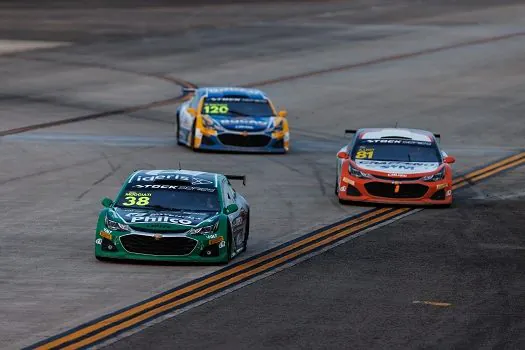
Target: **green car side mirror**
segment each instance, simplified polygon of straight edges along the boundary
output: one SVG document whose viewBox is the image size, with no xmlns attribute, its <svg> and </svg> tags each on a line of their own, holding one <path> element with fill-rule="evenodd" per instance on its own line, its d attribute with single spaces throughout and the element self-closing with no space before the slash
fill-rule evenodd
<svg viewBox="0 0 525 350">
<path fill-rule="evenodd" d="M 239 208 L 237 204 L 232 204 L 228 205 L 225 209 L 225 214 L 230 214 L 236 212 Z"/>
<path fill-rule="evenodd" d="M 106 197 L 102 199 L 101 203 L 104 207 L 108 208 L 109 207 L 113 204 L 113 202 L 110 198 Z"/>
</svg>

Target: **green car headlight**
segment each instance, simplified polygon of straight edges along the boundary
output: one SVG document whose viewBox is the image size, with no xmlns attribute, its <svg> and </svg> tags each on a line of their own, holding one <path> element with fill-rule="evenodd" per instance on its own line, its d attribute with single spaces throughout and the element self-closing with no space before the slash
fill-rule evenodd
<svg viewBox="0 0 525 350">
<path fill-rule="evenodd" d="M 219 221 L 217 221 L 217 222 L 211 225 L 195 228 L 190 229 L 187 234 L 196 235 L 210 234 L 217 231 L 219 227 Z"/>
<path fill-rule="evenodd" d="M 129 226 L 125 224 L 122 224 L 113 220 L 109 219 L 107 215 L 106 214 L 105 220 L 105 224 L 107 228 L 111 230 L 122 231 L 129 231 L 131 230 Z"/>
</svg>

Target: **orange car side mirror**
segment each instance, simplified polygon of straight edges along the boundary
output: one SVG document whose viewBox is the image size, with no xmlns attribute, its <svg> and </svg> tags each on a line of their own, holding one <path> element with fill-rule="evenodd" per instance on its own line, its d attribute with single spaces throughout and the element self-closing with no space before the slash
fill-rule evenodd
<svg viewBox="0 0 525 350">
<path fill-rule="evenodd" d="M 196 110 L 194 108 L 190 107 L 187 109 L 187 112 L 193 116 L 197 115 L 196 114 Z"/>
<path fill-rule="evenodd" d="M 348 153 L 343 151 L 341 151 L 337 153 L 337 158 L 342 159 L 348 159 L 349 157 Z"/>
<path fill-rule="evenodd" d="M 444 159 L 444 163 L 450 164 L 455 163 L 456 160 L 455 159 L 453 156 L 446 156 Z"/>
<path fill-rule="evenodd" d="M 287 117 L 287 112 L 286 110 L 282 110 L 278 112 L 278 116 L 283 118 Z"/>
</svg>

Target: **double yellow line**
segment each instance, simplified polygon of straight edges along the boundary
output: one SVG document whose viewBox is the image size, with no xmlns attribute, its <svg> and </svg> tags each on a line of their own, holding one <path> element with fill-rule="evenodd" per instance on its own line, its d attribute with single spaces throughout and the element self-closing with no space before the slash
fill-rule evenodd
<svg viewBox="0 0 525 350">
<path fill-rule="evenodd" d="M 89 346 L 103 341 L 118 333 L 123 332 L 174 310 L 212 295 L 281 266 L 309 253 L 330 245 L 342 239 L 414 210 L 410 208 L 376 208 L 357 216 L 329 226 L 251 258 L 204 277 L 145 301 L 48 339 L 47 339 L 28 348 L 35 349 L 76 349 Z M 470 183 L 474 183 L 500 172 L 525 163 L 525 151 L 480 169 L 469 173 L 454 180 L 452 188 L 457 189 Z"/>
<path fill-rule="evenodd" d="M 506 170 L 519 166 L 525 163 L 525 152 L 521 152 L 517 154 L 503 159 L 497 162 L 491 164 L 480 169 L 454 179 L 453 184 L 453 189 L 458 189 L 468 184 L 472 184 L 480 181 L 486 178 L 499 173 Z"/>
</svg>

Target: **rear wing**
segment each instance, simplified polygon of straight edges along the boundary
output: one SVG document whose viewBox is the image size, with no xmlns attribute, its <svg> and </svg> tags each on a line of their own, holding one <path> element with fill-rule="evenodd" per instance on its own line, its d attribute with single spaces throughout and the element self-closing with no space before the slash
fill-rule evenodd
<svg viewBox="0 0 525 350">
<path fill-rule="evenodd" d="M 246 176 L 244 175 L 225 175 L 225 177 L 229 180 L 241 180 L 243 181 L 243 185 L 246 186 Z"/>
</svg>

